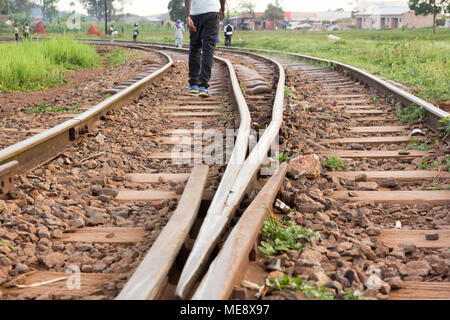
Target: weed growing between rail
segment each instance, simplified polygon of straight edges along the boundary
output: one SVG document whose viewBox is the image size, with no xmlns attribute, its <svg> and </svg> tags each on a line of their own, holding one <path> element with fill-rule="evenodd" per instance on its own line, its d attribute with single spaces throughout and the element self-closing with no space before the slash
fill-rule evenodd
<svg viewBox="0 0 450 320">
<path fill-rule="evenodd" d="M 325 166 L 331 169 L 333 170 L 331 171 L 336 171 L 340 169 L 344 169 L 348 167 L 348 165 L 341 159 L 337 156 L 330 156 L 326 161 Z"/>
<path fill-rule="evenodd" d="M 95 49 L 89 45 L 63 38 L 37 42 L 25 41 L 18 43 L 6 43 L 0 45 L 0 91 L 23 91 L 40 90 L 61 85 L 65 83 L 64 72 L 72 71 L 80 69 L 88 69 L 100 67 L 100 59 Z"/>
<path fill-rule="evenodd" d="M 441 132 L 441 139 L 444 140 L 448 138 L 450 134 L 450 115 L 439 120 L 438 123 L 443 126 L 438 127 L 438 128 Z"/>
<path fill-rule="evenodd" d="M 266 256 L 273 256 L 274 254 L 290 250 L 299 250 L 302 246 L 302 241 L 310 241 L 311 237 L 319 238 L 318 234 L 312 229 L 307 229 L 292 225 L 290 222 L 284 222 L 282 223 L 274 218 L 270 211 L 268 210 L 269 215 L 265 222 L 261 231 L 262 238 L 261 245 L 259 248 Z"/>
<path fill-rule="evenodd" d="M 426 116 L 426 112 L 424 107 L 418 107 L 417 105 L 411 104 L 411 105 L 405 108 L 397 110 L 396 112 L 397 118 L 398 116 L 397 121 L 404 123 L 421 119 L 421 120 L 425 120 Z"/>
</svg>

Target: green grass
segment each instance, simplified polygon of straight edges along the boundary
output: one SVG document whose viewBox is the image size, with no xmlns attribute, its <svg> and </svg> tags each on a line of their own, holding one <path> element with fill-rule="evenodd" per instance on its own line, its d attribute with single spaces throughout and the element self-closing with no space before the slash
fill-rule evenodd
<svg viewBox="0 0 450 320">
<path fill-rule="evenodd" d="M 352 65 L 387 78 L 410 86 L 416 94 L 425 99 L 437 102 L 450 101 L 450 70 L 447 65 L 450 58 L 450 30 L 439 29 L 437 34 L 433 35 L 430 29 L 418 29 L 414 30 L 360 30 L 331 32 L 343 40 L 333 42 L 329 42 L 326 37 L 330 32 L 287 31 L 235 32 L 233 46 L 258 48 L 299 53 L 333 60 Z"/>
<path fill-rule="evenodd" d="M 276 278 L 273 282 L 266 278 L 266 285 L 275 289 L 276 290 L 284 290 L 286 289 L 295 291 L 303 294 L 310 299 L 323 300 L 334 300 L 333 294 L 322 286 L 318 288 L 312 285 L 305 282 L 299 277 L 291 279 L 286 275 Z"/>
<path fill-rule="evenodd" d="M 290 250 L 299 250 L 302 246 L 302 241 L 308 241 L 313 237 L 318 237 L 314 230 L 302 228 L 298 226 L 295 226 L 288 222 L 281 223 L 274 218 L 268 209 L 269 215 L 265 222 L 261 231 L 262 238 L 261 245 L 259 248 L 266 256 L 273 256 L 274 254 Z"/>
<path fill-rule="evenodd" d="M 88 69 L 100 67 L 100 59 L 95 49 L 88 45 L 64 38 L 50 40 L 39 42 L 26 41 L 18 43 L 8 43 L 0 44 L 0 91 L 23 91 L 40 90 L 58 86 L 65 83 L 64 72 L 82 69 Z"/>
<path fill-rule="evenodd" d="M 424 107 L 418 107 L 417 105 L 411 104 L 411 105 L 405 108 L 397 110 L 396 112 L 397 118 L 398 116 L 397 121 L 403 122 L 404 123 L 408 123 L 409 121 L 413 121 L 421 119 L 424 120 L 426 116 L 426 112 Z"/>
<path fill-rule="evenodd" d="M 422 138 L 412 137 L 411 136 L 409 145 L 404 148 L 406 150 L 413 150 L 428 151 L 431 147 L 430 145 L 432 141 L 431 141 L 427 138 Z"/>
<path fill-rule="evenodd" d="M 115 67 L 119 66 L 124 63 L 128 60 L 128 53 L 126 50 L 122 49 L 115 49 L 107 54 L 106 57 L 106 61 L 109 66 Z"/>
<path fill-rule="evenodd" d="M 450 69 L 447 64 L 450 59 L 450 29 L 438 29 L 437 34 L 433 34 L 431 28 L 422 29 L 365 30 L 334 31 L 330 32 L 288 31 L 281 30 L 275 31 L 236 31 L 233 36 L 233 46 L 238 47 L 256 48 L 298 53 L 337 61 L 358 67 L 367 71 L 409 86 L 415 94 L 424 99 L 433 102 L 438 103 L 450 100 Z M 141 32 L 139 39 L 143 41 L 174 42 L 173 30 L 156 28 Z M 326 36 L 331 33 L 338 36 L 343 40 L 329 42 Z M 126 33 L 116 39 L 131 39 L 130 34 Z M 185 42 L 188 42 L 188 33 L 185 33 Z"/>
</svg>

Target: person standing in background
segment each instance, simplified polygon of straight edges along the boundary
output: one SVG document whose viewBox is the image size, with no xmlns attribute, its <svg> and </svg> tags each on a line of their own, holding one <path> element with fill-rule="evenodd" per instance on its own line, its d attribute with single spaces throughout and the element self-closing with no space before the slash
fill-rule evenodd
<svg viewBox="0 0 450 320">
<path fill-rule="evenodd" d="M 19 41 L 19 27 L 18 29 L 17 25 L 15 25 L 14 30 L 15 37 L 15 41 Z"/>
<path fill-rule="evenodd" d="M 133 37 L 133 42 L 136 42 L 137 36 L 139 35 L 138 24 L 134 24 Z"/>
<path fill-rule="evenodd" d="M 176 22 L 174 29 L 175 31 L 175 43 L 176 47 L 181 48 L 182 48 L 183 44 L 183 32 L 185 31 L 183 26 L 181 22 L 182 21 L 178 19 Z"/>
<path fill-rule="evenodd" d="M 228 20 L 227 24 L 224 29 L 225 37 L 225 46 L 231 46 L 231 41 L 234 29 L 232 25 L 231 25 L 229 21 Z"/>
<path fill-rule="evenodd" d="M 29 26 L 27 23 L 24 28 L 24 38 L 27 39 L 29 38 Z"/>
<path fill-rule="evenodd" d="M 214 54 L 216 46 L 216 40 L 219 34 L 219 21 L 224 19 L 225 4 L 227 0 L 185 0 L 186 15 L 188 26 L 190 30 L 189 72 L 189 86 L 188 91 L 191 93 L 197 93 L 203 98 L 209 97 L 208 87 L 211 74 Z"/>
<path fill-rule="evenodd" d="M 115 33 L 114 25 L 111 25 L 109 30 L 110 36 L 110 42 L 113 42 L 114 40 L 114 31 Z"/>
</svg>

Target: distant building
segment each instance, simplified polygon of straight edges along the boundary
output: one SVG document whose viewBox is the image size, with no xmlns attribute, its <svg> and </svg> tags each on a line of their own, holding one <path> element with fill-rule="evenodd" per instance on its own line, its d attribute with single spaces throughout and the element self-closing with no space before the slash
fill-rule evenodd
<svg viewBox="0 0 450 320">
<path fill-rule="evenodd" d="M 359 29 L 392 29 L 405 27 L 408 28 L 420 28 L 433 26 L 433 15 L 421 16 L 423 15 L 416 16 L 413 10 L 410 9 L 405 1 L 389 1 L 385 2 L 381 1 L 363 1 L 360 5 L 360 10 L 352 15 L 356 20 L 356 27 Z"/>
</svg>

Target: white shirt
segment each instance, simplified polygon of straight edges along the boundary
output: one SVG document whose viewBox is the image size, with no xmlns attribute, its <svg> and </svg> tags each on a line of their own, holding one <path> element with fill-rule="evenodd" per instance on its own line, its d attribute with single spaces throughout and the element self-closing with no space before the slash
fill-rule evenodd
<svg viewBox="0 0 450 320">
<path fill-rule="evenodd" d="M 232 35 L 233 33 L 234 28 L 231 24 L 227 24 L 224 28 L 224 31 L 226 35 Z M 229 26 L 231 27 L 231 31 L 229 32 L 227 32 L 227 27 Z"/>
<path fill-rule="evenodd" d="M 198 15 L 206 13 L 215 12 L 220 12 L 220 1 L 218 0 L 192 0 L 191 5 L 191 10 L 190 14 L 193 15 Z"/>
<path fill-rule="evenodd" d="M 179 29 L 176 24 L 174 27 L 175 33 L 175 37 L 178 38 L 183 38 L 183 33 L 185 30 L 182 24 L 179 24 Z"/>
</svg>

